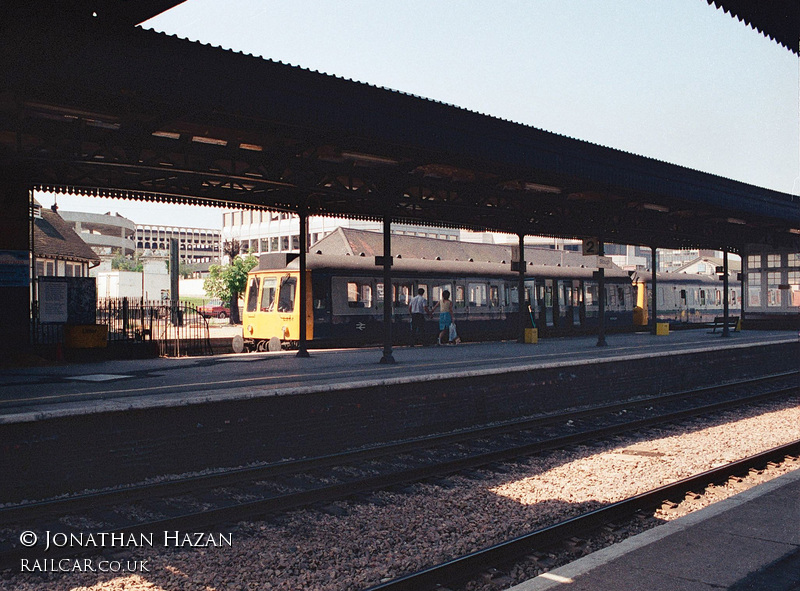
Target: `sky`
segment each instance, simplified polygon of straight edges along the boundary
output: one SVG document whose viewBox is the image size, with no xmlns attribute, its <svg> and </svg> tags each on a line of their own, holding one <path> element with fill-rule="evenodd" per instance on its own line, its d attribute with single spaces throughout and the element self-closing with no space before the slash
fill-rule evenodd
<svg viewBox="0 0 800 591">
<path fill-rule="evenodd" d="M 357 81 L 401 91 L 564 135 L 787 193 L 800 194 L 800 61 L 793 53 L 702 0 L 492 0 L 406 0 L 400 3 L 365 0 L 190 0 L 141 25 L 157 31 Z M 140 224 L 175 224 L 220 228 L 223 209 L 163 205 L 58 196 L 60 209 L 118 213 Z M 52 204 L 52 196 L 38 196 L 44 205 Z"/>
</svg>

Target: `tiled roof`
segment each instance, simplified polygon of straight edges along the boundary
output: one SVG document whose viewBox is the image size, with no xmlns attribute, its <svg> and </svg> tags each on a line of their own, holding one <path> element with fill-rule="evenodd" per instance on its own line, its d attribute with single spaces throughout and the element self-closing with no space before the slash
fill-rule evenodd
<svg viewBox="0 0 800 591">
<path fill-rule="evenodd" d="M 455 261 L 467 261 L 495 263 L 510 263 L 512 247 L 507 245 L 475 243 L 393 234 L 391 248 L 393 257 L 415 259 Z M 341 227 L 312 246 L 311 252 L 325 255 L 356 256 L 373 257 L 383 255 L 383 233 Z M 584 257 L 581 253 L 533 247 L 525 247 L 525 261 L 537 265 L 581 267 L 596 267 L 596 257 Z"/>
<path fill-rule="evenodd" d="M 58 213 L 48 208 L 41 208 L 41 218 L 34 219 L 34 250 L 36 257 L 93 263 L 100 263 L 100 258 L 80 237 L 65 220 L 60 217 Z"/>
</svg>

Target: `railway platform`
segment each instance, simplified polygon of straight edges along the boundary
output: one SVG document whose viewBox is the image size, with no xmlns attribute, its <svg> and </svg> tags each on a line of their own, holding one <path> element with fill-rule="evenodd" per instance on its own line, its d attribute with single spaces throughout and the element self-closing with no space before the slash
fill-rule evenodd
<svg viewBox="0 0 800 591">
<path fill-rule="evenodd" d="M 508 591 L 709 591 L 723 589 L 734 591 L 797 591 L 800 587 L 800 470 L 796 470 L 691 514 L 662 525 L 513 587 Z"/>
<path fill-rule="evenodd" d="M 134 482 L 159 475 L 339 453 L 346 450 L 467 429 L 576 408 L 583 408 L 797 371 L 800 347 L 796 332 L 749 331 L 724 338 L 702 329 L 655 336 L 648 334 L 609 334 L 606 347 L 598 347 L 596 337 L 545 339 L 536 344 L 501 342 L 421 347 L 399 347 L 394 350 L 395 365 L 380 364 L 381 349 L 313 350 L 310 358 L 298 358 L 294 352 L 283 352 L 75 364 L 0 370 L 0 473 L 15 474 L 0 490 L 6 501 L 84 488 Z"/>
<path fill-rule="evenodd" d="M 605 365 L 649 359 L 660 359 L 666 364 L 658 375 L 650 375 L 650 381 L 657 382 L 679 369 L 667 362 L 688 355 L 713 353 L 724 359 L 751 348 L 800 342 L 796 333 L 789 331 L 755 331 L 736 333 L 727 338 L 702 330 L 687 330 L 660 336 L 638 333 L 608 335 L 606 347 L 598 347 L 595 336 L 565 337 L 540 340 L 538 344 L 521 344 L 514 342 L 467 343 L 454 346 L 403 346 L 394 348 L 395 365 L 379 364 L 381 348 L 311 350 L 311 358 L 300 358 L 292 351 L 218 355 L 207 357 L 118 360 L 89 363 L 51 364 L 35 367 L 0 369 L 0 425 L 76 415 L 254 399 L 260 397 L 335 392 L 364 388 L 411 385 L 453 379 L 468 380 L 536 370 L 560 370 L 597 363 Z"/>
</svg>

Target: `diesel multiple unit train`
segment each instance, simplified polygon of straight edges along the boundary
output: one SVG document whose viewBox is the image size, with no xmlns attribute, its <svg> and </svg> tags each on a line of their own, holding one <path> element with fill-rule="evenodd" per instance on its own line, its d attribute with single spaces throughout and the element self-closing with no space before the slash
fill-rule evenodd
<svg viewBox="0 0 800 591">
<path fill-rule="evenodd" d="M 422 288 L 430 306 L 437 302 L 445 290 L 450 291 L 459 336 L 466 341 L 512 339 L 518 334 L 518 275 L 507 262 L 478 262 L 474 260 L 434 260 L 415 258 L 394 258 L 391 290 L 384 287 L 382 267 L 376 266 L 374 257 L 309 254 L 307 260 L 306 338 L 314 346 L 352 346 L 382 343 L 383 337 L 384 305 L 392 305 L 394 339 L 399 344 L 411 342 L 409 300 Z M 526 267 L 524 312 L 526 325 L 538 328 L 540 337 L 589 333 L 597 328 L 599 317 L 599 285 L 594 266 L 528 263 Z M 298 344 L 300 323 L 300 286 L 298 260 L 280 268 L 256 268 L 249 273 L 243 313 L 243 338 L 233 345 L 235 349 L 273 350 Z M 673 323 L 705 323 L 722 314 L 722 282 L 716 277 L 673 273 L 657 276 L 657 320 Z M 605 328 L 610 332 L 635 330 L 636 324 L 647 324 L 650 274 L 639 276 L 615 267 L 605 270 Z M 435 315 L 426 320 L 425 332 L 432 344 L 438 332 L 438 321 Z M 730 314 L 738 314 L 741 290 L 729 289 Z"/>
</svg>

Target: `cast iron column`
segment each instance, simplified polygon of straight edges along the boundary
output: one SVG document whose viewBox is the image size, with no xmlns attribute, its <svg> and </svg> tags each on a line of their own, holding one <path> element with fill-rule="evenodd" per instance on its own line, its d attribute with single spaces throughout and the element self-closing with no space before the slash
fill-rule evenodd
<svg viewBox="0 0 800 591">
<path fill-rule="evenodd" d="M 519 241 L 519 258 L 518 281 L 518 295 L 519 317 L 519 324 L 518 343 L 525 343 L 525 314 L 527 310 L 525 294 L 525 273 L 526 265 L 524 247 L 524 233 L 520 232 L 518 235 Z"/>
<path fill-rule="evenodd" d="M 724 325 L 723 323 L 722 337 L 729 337 L 730 333 L 728 324 L 729 316 L 729 298 L 728 291 L 729 287 L 728 282 L 728 251 L 727 248 L 723 250 L 723 311 Z"/>
<path fill-rule="evenodd" d="M 393 306 L 391 272 L 391 266 L 392 262 L 391 253 L 391 235 L 390 230 L 391 222 L 391 218 L 390 214 L 386 213 L 383 219 L 383 279 L 384 291 L 383 295 L 384 305 L 383 317 L 384 321 L 384 351 L 379 363 L 386 364 L 395 364 L 392 352 L 392 326 Z"/>
<path fill-rule="evenodd" d="M 598 241 L 598 286 L 599 308 L 599 316 L 598 320 L 599 324 L 598 331 L 598 340 L 597 345 L 598 347 L 607 345 L 605 337 L 605 287 L 604 268 L 600 264 L 600 257 L 604 257 L 604 242 L 601 240 Z"/>
<path fill-rule="evenodd" d="M 656 335 L 657 333 L 657 248 L 653 245 L 651 248 L 651 298 L 652 324 L 651 334 Z"/>
<path fill-rule="evenodd" d="M 300 305 L 299 338 L 298 351 L 295 357 L 307 358 L 310 356 L 307 349 L 307 293 L 309 288 L 307 278 L 306 264 L 307 240 L 307 211 L 305 205 L 305 197 L 302 197 L 300 206 L 298 209 L 300 242 L 299 247 L 299 271 Z"/>
</svg>

